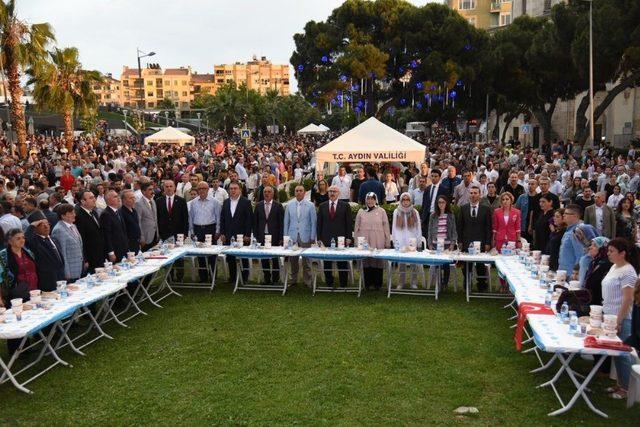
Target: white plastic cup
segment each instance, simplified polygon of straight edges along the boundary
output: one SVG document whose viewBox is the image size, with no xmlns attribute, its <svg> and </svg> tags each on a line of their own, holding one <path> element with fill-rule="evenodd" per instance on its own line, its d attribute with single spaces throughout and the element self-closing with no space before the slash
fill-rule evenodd
<svg viewBox="0 0 640 427">
<path fill-rule="evenodd" d="M 605 326 L 610 325 L 616 326 L 617 324 L 617 315 L 605 314 L 603 317 L 604 324 Z"/>
<path fill-rule="evenodd" d="M 272 236 L 268 234 L 266 234 L 264 240 L 264 247 L 267 248 L 271 248 L 272 244 Z"/>
<path fill-rule="evenodd" d="M 569 281 L 569 289 L 572 290 L 577 290 L 581 289 L 580 282 L 575 280 L 571 280 L 573 281 Z"/>
<path fill-rule="evenodd" d="M 591 315 L 598 314 L 602 314 L 603 307 L 600 305 L 590 305 L 590 313 Z"/>
<path fill-rule="evenodd" d="M 33 290 L 29 291 L 30 297 L 30 299 L 34 299 L 32 298 L 41 296 L 41 290 L 35 289 L 37 290 Z"/>
<path fill-rule="evenodd" d="M 236 242 L 238 246 L 239 247 L 243 247 L 244 241 L 244 235 L 242 234 L 237 234 L 236 238 Z"/>
<path fill-rule="evenodd" d="M 204 241 L 206 245 L 211 245 L 212 243 L 212 237 L 214 237 L 210 234 L 205 234 L 205 238 Z"/>
<path fill-rule="evenodd" d="M 533 257 L 536 261 L 539 261 L 541 257 L 541 251 L 539 250 L 535 250 L 531 252 Z"/>
<path fill-rule="evenodd" d="M 481 241 L 474 241 L 473 244 L 475 249 L 477 253 L 481 252 Z"/>
<path fill-rule="evenodd" d="M 345 246 L 345 237 L 343 236 L 338 236 L 337 241 L 338 248 L 344 248 Z"/>
<path fill-rule="evenodd" d="M 567 271 L 563 270 L 557 270 L 556 273 L 556 280 L 558 281 L 562 281 L 562 282 L 566 281 L 567 275 Z"/>
<path fill-rule="evenodd" d="M 285 248 L 289 245 L 290 237 L 285 235 L 284 237 L 283 235 L 283 245 Z"/>
<path fill-rule="evenodd" d="M 11 299 L 11 306 L 12 310 L 16 317 L 18 321 L 22 320 L 23 304 L 23 299 L 21 298 Z"/>
<path fill-rule="evenodd" d="M 357 238 L 357 249 L 362 250 L 364 247 L 364 237 L 360 236 L 358 237 Z"/>
</svg>

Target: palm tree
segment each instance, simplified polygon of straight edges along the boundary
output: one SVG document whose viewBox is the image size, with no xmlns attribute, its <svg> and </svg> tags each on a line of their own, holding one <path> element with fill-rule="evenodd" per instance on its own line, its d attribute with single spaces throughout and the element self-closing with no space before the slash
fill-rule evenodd
<svg viewBox="0 0 640 427">
<path fill-rule="evenodd" d="M 248 111 L 248 101 L 241 94 L 241 90 L 240 92 L 233 81 L 220 87 L 212 99 L 210 104 L 207 109 L 207 114 L 213 123 L 218 127 L 222 129 L 229 135 L 233 133 L 233 128 L 238 125 L 244 123 L 244 117 Z"/>
<path fill-rule="evenodd" d="M 103 82 L 101 74 L 97 71 L 83 70 L 78 57 L 78 50 L 74 48 L 55 49 L 49 53 L 50 61 L 41 61 L 26 72 L 30 77 L 29 84 L 34 84 L 34 98 L 39 109 L 45 109 L 58 112 L 63 115 L 66 146 L 70 152 L 73 147 L 74 132 L 73 116 L 84 116 L 96 111 L 97 99 L 92 87 Z"/>
<path fill-rule="evenodd" d="M 11 97 L 11 120 L 17 136 L 19 151 L 22 158 L 26 157 L 26 140 L 27 134 L 24 110 L 20 100 L 23 94 L 21 86 L 21 70 L 34 65 L 45 57 L 47 45 L 55 40 L 49 23 L 30 24 L 19 19 L 16 14 L 15 0 L 0 0 L 0 67 L 6 76 L 8 81 L 9 90 Z"/>
</svg>

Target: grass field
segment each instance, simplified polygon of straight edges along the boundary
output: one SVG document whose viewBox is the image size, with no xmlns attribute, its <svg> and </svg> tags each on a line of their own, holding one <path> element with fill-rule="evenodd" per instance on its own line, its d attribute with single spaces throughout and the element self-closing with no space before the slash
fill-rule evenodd
<svg viewBox="0 0 640 427">
<path fill-rule="evenodd" d="M 297 286 L 283 297 L 276 293 L 246 292 L 232 295 L 230 285 L 222 285 L 212 293 L 198 290 L 184 291 L 183 298 L 172 297 L 164 301 L 164 309 L 146 308 L 150 315 L 132 320 L 128 330 L 110 324 L 107 330 L 116 340 L 102 340 L 86 349 L 86 358 L 62 353 L 74 365 L 73 369 L 59 367 L 32 383 L 33 396 L 24 395 L 7 384 L 0 386 L 2 422 L 11 425 L 200 425 L 223 424 L 270 425 L 276 424 L 325 425 L 433 424 L 490 425 L 640 425 L 640 405 L 625 411 L 623 402 L 610 400 L 601 390 L 609 384 L 600 379 L 593 384 L 593 401 L 612 417 L 607 421 L 593 414 L 582 402 L 561 418 L 550 418 L 545 414 L 559 407 L 551 390 L 534 388 L 551 377 L 551 372 L 535 375 L 527 373 L 537 365 L 533 355 L 520 355 L 514 350 L 512 334 L 502 302 L 475 300 L 467 304 L 461 294 L 446 293 L 438 303 L 430 298 L 395 296 L 389 300 L 380 292 L 370 292 L 359 299 L 352 295 L 313 295 Z M 461 405 L 478 407 L 480 414 L 460 418 L 451 411 Z M 564 395 L 568 397 L 575 389 L 565 380 Z"/>
</svg>

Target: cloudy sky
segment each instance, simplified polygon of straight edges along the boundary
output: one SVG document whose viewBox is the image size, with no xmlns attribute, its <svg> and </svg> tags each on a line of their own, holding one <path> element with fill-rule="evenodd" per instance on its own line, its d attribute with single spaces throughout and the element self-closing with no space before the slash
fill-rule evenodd
<svg viewBox="0 0 640 427">
<path fill-rule="evenodd" d="M 266 56 L 274 62 L 288 64 L 294 48 L 292 35 L 300 31 L 309 20 L 323 20 L 343 1 L 339 0 L 234 0 L 230 1 L 208 0 L 17 0 L 19 15 L 30 22 L 48 22 L 54 27 L 57 43 L 61 47 L 74 46 L 78 48 L 85 68 L 98 70 L 119 77 L 123 65 L 136 66 L 136 46 L 145 52 L 156 51 L 156 56 L 147 60 L 158 63 L 164 68 L 190 65 L 200 73 L 211 73 L 215 64 L 249 60 L 253 55 Z M 414 4 L 423 6 L 428 0 L 409 0 Z"/>
</svg>

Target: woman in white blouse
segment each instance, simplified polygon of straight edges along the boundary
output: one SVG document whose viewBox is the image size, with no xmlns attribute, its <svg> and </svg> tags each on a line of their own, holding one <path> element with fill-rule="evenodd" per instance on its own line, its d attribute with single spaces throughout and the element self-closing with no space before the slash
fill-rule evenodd
<svg viewBox="0 0 640 427">
<path fill-rule="evenodd" d="M 399 193 L 398 185 L 393 181 L 393 173 L 386 173 L 386 179 L 384 183 L 385 193 L 385 202 L 390 203 L 396 202 L 398 197 Z"/>
<path fill-rule="evenodd" d="M 631 333 L 631 310 L 633 302 L 633 295 L 635 284 L 638 278 L 636 267 L 637 263 L 632 254 L 632 249 L 627 240 L 623 238 L 615 238 L 608 243 L 608 258 L 613 264 L 609 271 L 602 281 L 603 311 L 604 315 L 616 315 L 618 336 L 621 340 L 625 340 Z M 618 375 L 618 385 L 607 390 L 612 398 L 619 399 L 625 399 L 627 395 L 631 362 L 629 354 L 614 358 L 616 369 Z"/>
<path fill-rule="evenodd" d="M 409 246 L 411 239 L 415 239 L 416 246 L 419 245 L 422 235 L 420 217 L 418 211 L 414 208 L 410 194 L 406 192 L 400 196 L 400 203 L 393 213 L 393 219 L 392 232 L 394 247 L 400 248 Z M 399 281 L 396 289 L 401 289 L 404 287 L 407 267 L 406 264 L 400 263 L 399 270 L 400 270 Z M 416 280 L 418 270 L 416 265 L 410 265 L 410 277 L 411 289 L 417 289 Z"/>
</svg>

